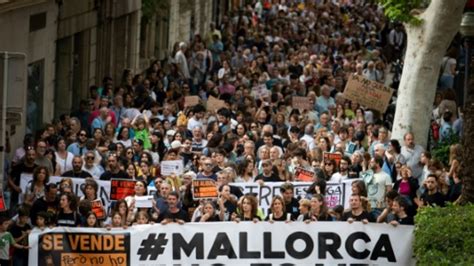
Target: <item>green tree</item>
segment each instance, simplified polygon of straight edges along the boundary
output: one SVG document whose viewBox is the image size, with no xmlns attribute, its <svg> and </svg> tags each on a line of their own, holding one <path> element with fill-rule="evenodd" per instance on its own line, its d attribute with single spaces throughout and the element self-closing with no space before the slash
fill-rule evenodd
<svg viewBox="0 0 474 266">
<path fill-rule="evenodd" d="M 443 0 L 378 0 L 384 8 L 385 14 L 392 20 L 403 22 L 407 33 L 407 47 L 404 62 L 404 68 L 398 92 L 397 105 L 393 127 L 393 137 L 397 139 L 402 140 L 405 133 L 410 132 L 414 133 L 418 142 L 426 147 L 428 134 L 430 126 L 430 116 L 436 91 L 436 87 L 442 59 L 449 45 L 459 29 L 466 0 L 447 1 Z M 464 153 L 462 179 L 463 177 L 463 193 L 458 203 L 474 202 L 474 164 L 470 163 L 474 158 L 474 100 L 471 93 L 467 101 L 464 119 L 464 131 L 462 139 Z"/>
</svg>

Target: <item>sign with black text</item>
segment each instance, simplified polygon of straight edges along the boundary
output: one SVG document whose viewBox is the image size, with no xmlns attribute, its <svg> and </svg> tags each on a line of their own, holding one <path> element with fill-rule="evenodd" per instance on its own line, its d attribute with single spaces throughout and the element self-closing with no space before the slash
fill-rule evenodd
<svg viewBox="0 0 474 266">
<path fill-rule="evenodd" d="M 142 266 L 171 265 L 321 265 L 351 264 L 356 265 L 414 265 L 412 245 L 414 226 L 400 225 L 396 227 L 385 224 L 355 222 L 351 224 L 344 222 L 294 222 L 290 223 L 280 222 L 271 223 L 267 222 L 221 222 L 217 227 L 215 223 L 203 223 L 138 225 L 124 229 L 84 228 L 59 228 L 40 230 L 34 229 L 29 237 L 30 250 L 29 255 L 30 265 L 138 265 Z"/>
</svg>

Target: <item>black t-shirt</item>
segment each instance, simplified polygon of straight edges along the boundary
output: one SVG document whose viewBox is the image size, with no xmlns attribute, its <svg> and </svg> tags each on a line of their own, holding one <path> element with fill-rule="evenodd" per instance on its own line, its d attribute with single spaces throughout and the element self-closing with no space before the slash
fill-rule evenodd
<svg viewBox="0 0 474 266">
<path fill-rule="evenodd" d="M 23 162 L 21 162 L 21 163 L 13 167 L 10 174 L 11 174 L 11 176 L 14 181 L 15 185 L 20 185 L 21 175 L 23 173 L 33 173 L 34 169 L 39 165 L 35 164 L 32 166 L 28 166 Z"/>
<path fill-rule="evenodd" d="M 207 220 L 202 222 L 220 222 L 220 220 L 219 215 L 216 214 L 214 215 Z M 201 220 L 202 216 L 198 216 L 195 221 L 197 222 L 201 222 Z"/>
<path fill-rule="evenodd" d="M 56 222 L 57 226 L 74 227 L 78 226 L 80 224 L 79 215 L 76 213 L 75 212 L 67 213 L 60 212 L 57 216 L 57 220 Z"/>
<path fill-rule="evenodd" d="M 26 224 L 22 226 L 19 226 L 16 222 L 11 228 L 9 231 L 15 239 L 21 237 L 23 233 L 27 231 L 27 230 L 31 230 L 31 226 L 28 224 Z M 14 254 L 16 255 L 14 256 L 20 256 L 24 258 L 28 258 L 28 253 L 30 252 L 26 249 L 16 249 Z M 28 236 L 27 236 L 18 242 L 16 243 L 24 246 L 28 246 Z"/>
<path fill-rule="evenodd" d="M 50 202 L 46 201 L 44 197 L 41 197 L 34 202 L 32 207 L 30 211 L 30 219 L 32 224 L 36 226 L 36 222 L 37 214 L 40 212 L 46 212 L 50 213 L 53 220 L 56 216 L 58 209 L 59 201 L 57 198 L 53 201 Z M 53 223 L 56 221 L 50 221 Z"/>
<path fill-rule="evenodd" d="M 129 179 L 129 176 L 123 171 L 121 170 L 117 173 L 113 173 L 110 171 L 106 171 L 100 176 L 100 180 L 109 180 L 113 178 L 124 179 Z"/>
<path fill-rule="evenodd" d="M 296 220 L 300 213 L 299 212 L 299 203 L 297 199 L 296 198 L 292 198 L 291 202 L 287 203 L 285 203 L 285 208 L 286 212 L 291 213 L 291 216 L 292 220 Z"/>
<path fill-rule="evenodd" d="M 412 216 L 408 216 L 408 214 L 406 217 L 402 218 L 395 217 L 397 218 L 395 219 L 399 224 L 406 225 L 414 225 L 414 218 Z"/>
<path fill-rule="evenodd" d="M 421 196 L 421 198 L 423 201 L 425 205 L 429 205 L 431 206 L 435 205 L 437 206 L 444 207 L 445 205 L 445 199 L 444 195 L 439 192 L 437 192 L 433 194 L 428 194 L 428 191 L 425 191 Z"/>
<path fill-rule="evenodd" d="M 64 172 L 61 176 L 63 177 L 80 178 L 85 178 L 92 177 L 92 176 L 89 172 L 85 171 L 75 172 L 72 170 Z"/>
<path fill-rule="evenodd" d="M 168 219 L 173 220 L 171 221 L 175 222 L 178 220 L 182 220 L 186 222 L 188 222 L 190 221 L 187 212 L 181 209 L 179 209 L 179 211 L 175 213 L 173 213 L 168 209 L 163 215 L 161 218 L 161 220 Z"/>
<path fill-rule="evenodd" d="M 283 180 L 279 178 L 279 176 L 274 172 L 272 172 L 271 176 L 264 176 L 264 174 L 263 173 L 256 176 L 255 181 L 259 180 L 263 180 L 265 182 L 282 182 Z"/>
<path fill-rule="evenodd" d="M 276 217 L 274 214 L 270 213 L 265 219 L 265 221 L 270 221 L 270 216 L 274 216 L 272 218 L 273 221 L 287 221 L 288 215 L 289 214 L 285 212 L 281 217 Z M 290 220 L 294 220 L 292 219 L 291 218 L 291 214 L 290 216 Z"/>
<path fill-rule="evenodd" d="M 370 214 L 366 211 L 364 211 L 359 215 L 357 216 L 353 215 L 352 211 L 347 211 L 349 212 L 345 212 L 342 217 L 342 221 L 346 221 L 350 218 L 353 218 L 354 221 L 361 221 L 365 219 L 366 219 L 370 222 L 374 222 L 374 220 Z"/>
</svg>

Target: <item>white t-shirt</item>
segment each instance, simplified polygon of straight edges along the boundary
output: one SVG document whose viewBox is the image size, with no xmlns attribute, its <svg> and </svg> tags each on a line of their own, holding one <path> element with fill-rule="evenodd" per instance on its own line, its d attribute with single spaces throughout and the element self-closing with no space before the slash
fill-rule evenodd
<svg viewBox="0 0 474 266">
<path fill-rule="evenodd" d="M 386 191 L 386 186 L 392 185 L 392 181 L 390 176 L 382 170 L 376 174 L 375 172 L 371 181 L 367 183 L 368 199 L 371 205 L 371 208 L 386 208 L 384 199 Z"/>
<path fill-rule="evenodd" d="M 67 157 L 64 159 L 61 158 L 57 152 L 55 152 L 56 161 L 60 168 L 60 174 L 63 174 L 64 172 L 72 170 L 72 163 L 74 155 L 70 152 L 67 152 Z"/>
<path fill-rule="evenodd" d="M 347 179 L 348 179 L 348 175 L 346 174 L 347 175 L 343 175 L 339 172 L 335 172 L 337 173 L 334 173 L 329 181 L 330 182 L 340 183 L 341 182 Z"/>
</svg>

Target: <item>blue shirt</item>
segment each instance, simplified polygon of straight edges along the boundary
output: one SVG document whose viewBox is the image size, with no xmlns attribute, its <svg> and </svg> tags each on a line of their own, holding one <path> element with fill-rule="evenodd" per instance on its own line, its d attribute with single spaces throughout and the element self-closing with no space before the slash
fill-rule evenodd
<svg viewBox="0 0 474 266">
<path fill-rule="evenodd" d="M 329 106 L 333 105 L 334 107 L 335 105 L 335 101 L 332 97 L 326 98 L 323 96 L 321 96 L 317 98 L 316 105 L 316 109 L 320 115 L 322 112 L 326 112 L 329 111 Z"/>
<path fill-rule="evenodd" d="M 81 156 L 85 154 L 88 150 L 85 146 L 80 148 L 79 143 L 75 142 L 68 146 L 67 150 L 76 156 L 80 155 Z"/>
</svg>

